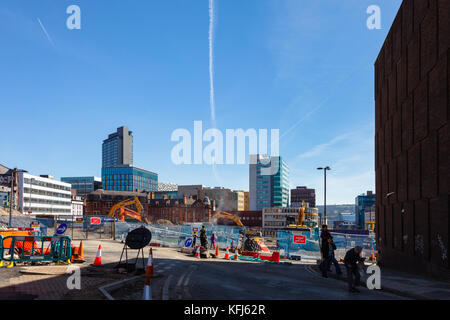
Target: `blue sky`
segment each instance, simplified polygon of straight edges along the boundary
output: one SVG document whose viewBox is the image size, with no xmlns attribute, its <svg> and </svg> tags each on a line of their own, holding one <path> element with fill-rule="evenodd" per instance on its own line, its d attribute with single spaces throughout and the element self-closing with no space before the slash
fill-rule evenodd
<svg viewBox="0 0 450 320">
<path fill-rule="evenodd" d="M 215 168 L 205 165 L 173 165 L 170 156 L 175 143 L 169 140 L 174 129 L 183 128 L 193 131 L 193 121 L 202 119 L 205 130 L 213 126 L 210 115 L 209 58 L 208 36 L 209 24 L 208 0 L 142 0 L 128 1 L 108 0 L 32 1 L 4 0 L 0 3 L 0 103 L 2 130 L 0 145 L 0 163 L 10 167 L 18 166 L 34 174 L 50 173 L 55 176 L 101 175 L 101 142 L 119 126 L 127 125 L 134 134 L 134 165 L 159 173 L 159 181 L 181 184 L 200 184 L 248 190 L 248 165 L 220 165 Z M 326 165 L 332 166 L 327 181 L 327 203 L 353 203 L 356 195 L 374 189 L 374 126 L 373 65 L 402 0 L 214 0 L 214 74 L 217 129 L 280 129 L 280 154 L 290 166 L 290 186 L 305 185 L 317 189 L 318 205 L 323 201 L 323 175 L 315 168 Z M 370 30 L 366 27 L 367 7 L 374 4 L 381 8 L 382 30 Z M 68 30 L 66 8 L 73 3 L 81 7 L 81 30 Z"/>
</svg>

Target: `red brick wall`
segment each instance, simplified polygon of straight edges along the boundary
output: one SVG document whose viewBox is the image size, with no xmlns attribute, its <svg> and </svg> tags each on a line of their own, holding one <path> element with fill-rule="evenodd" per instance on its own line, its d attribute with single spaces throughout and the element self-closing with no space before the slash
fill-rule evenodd
<svg viewBox="0 0 450 320">
<path fill-rule="evenodd" d="M 396 266 L 413 271 L 425 272 L 435 274 L 450 273 L 449 254 L 449 172 L 449 119 L 450 77 L 449 73 L 450 57 L 450 0 L 404 0 L 378 57 L 375 64 L 375 99 L 376 113 L 375 158 L 377 205 L 376 204 L 377 240 L 383 262 L 387 265 Z M 386 193 L 396 192 L 387 199 Z"/>
</svg>

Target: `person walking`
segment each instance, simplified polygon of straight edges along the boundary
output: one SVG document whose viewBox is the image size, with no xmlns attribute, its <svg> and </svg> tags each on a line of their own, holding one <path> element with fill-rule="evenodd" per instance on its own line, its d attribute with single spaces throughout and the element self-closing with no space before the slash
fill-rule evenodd
<svg viewBox="0 0 450 320">
<path fill-rule="evenodd" d="M 342 274 L 338 261 L 335 259 L 335 255 L 334 251 L 336 250 L 336 246 L 333 240 L 333 239 L 332 235 L 327 239 L 327 243 L 328 249 L 324 250 L 324 254 L 326 254 L 326 257 L 323 265 L 322 272 L 323 277 L 328 278 L 327 273 L 332 264 L 334 264 L 336 271 L 337 276 Z"/>
<path fill-rule="evenodd" d="M 358 267 L 358 263 L 362 263 L 366 260 L 360 256 L 362 249 L 360 246 L 357 246 L 347 251 L 344 259 L 344 263 L 346 267 L 347 275 L 348 288 L 349 292 L 360 292 L 356 288 L 360 283 L 360 275 Z"/>
<path fill-rule="evenodd" d="M 321 261 L 319 268 L 322 270 L 324 265 L 324 261 L 325 261 L 328 255 L 328 247 L 329 249 L 328 242 L 328 238 L 332 236 L 328 230 L 327 225 L 323 224 L 325 225 L 322 225 L 322 229 L 320 237 L 320 243 Z"/>
<path fill-rule="evenodd" d="M 202 226 L 202 228 L 200 232 L 200 243 L 203 248 L 207 249 L 208 242 L 207 239 L 205 226 Z"/>
<path fill-rule="evenodd" d="M 214 233 L 213 232 L 210 239 L 211 241 L 210 250 L 211 248 L 214 249 L 215 247 L 216 237 Z"/>
</svg>

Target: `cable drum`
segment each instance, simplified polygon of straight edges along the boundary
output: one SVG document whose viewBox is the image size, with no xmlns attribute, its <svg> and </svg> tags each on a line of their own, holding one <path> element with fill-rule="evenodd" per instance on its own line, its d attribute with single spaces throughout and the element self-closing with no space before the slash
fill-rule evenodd
<svg viewBox="0 0 450 320">
<path fill-rule="evenodd" d="M 129 248 L 134 249 L 141 249 L 148 245 L 150 243 L 152 236 L 151 231 L 144 227 L 140 227 L 140 228 L 133 230 L 129 232 L 126 238 L 125 243 Z"/>
</svg>

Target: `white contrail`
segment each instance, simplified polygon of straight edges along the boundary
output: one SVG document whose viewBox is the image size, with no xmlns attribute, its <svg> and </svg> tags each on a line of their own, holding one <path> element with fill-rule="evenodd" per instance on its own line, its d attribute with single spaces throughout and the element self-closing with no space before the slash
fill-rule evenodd
<svg viewBox="0 0 450 320">
<path fill-rule="evenodd" d="M 210 98 L 211 118 L 214 125 L 215 123 L 215 106 L 214 85 L 214 62 L 213 57 L 214 59 L 213 50 L 214 28 L 214 0 L 209 0 L 209 66 L 210 88 Z"/>
<path fill-rule="evenodd" d="M 48 33 L 46 29 L 39 18 L 37 18 L 38 21 L 40 25 L 42 30 L 46 36 L 48 40 L 53 47 L 55 47 L 55 45 L 53 41 Z"/>
</svg>

